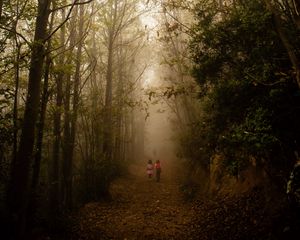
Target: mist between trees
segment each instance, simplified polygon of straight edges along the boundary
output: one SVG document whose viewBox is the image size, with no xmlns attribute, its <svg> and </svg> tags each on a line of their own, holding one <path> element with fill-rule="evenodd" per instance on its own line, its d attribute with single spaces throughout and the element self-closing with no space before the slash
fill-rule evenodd
<svg viewBox="0 0 300 240">
<path fill-rule="evenodd" d="M 1 215 L 7 229 L 21 240 L 42 218 L 50 228 L 55 228 L 62 216 L 88 202 L 109 199 L 109 184 L 119 176 L 126 173 L 128 165 L 141 161 L 157 147 L 149 138 L 163 118 L 168 129 L 157 135 L 157 139 L 163 139 L 165 134 L 172 137 L 172 143 L 168 142 L 165 151 L 178 161 L 184 161 L 191 171 L 200 169 L 208 192 L 213 169 L 217 160 L 222 170 L 221 178 L 228 174 L 239 179 L 243 177 L 243 172 L 253 166 L 263 171 L 266 178 L 284 191 L 284 181 L 299 152 L 300 128 L 299 21 L 299 0 L 274 1 L 266 0 L 205 0 L 191 1 L 95 0 L 52 0 L 32 1 L 0 1 L 0 177 Z M 154 126 L 146 124 L 153 114 L 157 114 Z"/>
</svg>

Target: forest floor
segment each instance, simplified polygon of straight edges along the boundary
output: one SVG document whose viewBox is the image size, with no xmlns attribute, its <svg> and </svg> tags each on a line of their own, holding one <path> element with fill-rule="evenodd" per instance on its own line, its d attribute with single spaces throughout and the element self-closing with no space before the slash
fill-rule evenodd
<svg viewBox="0 0 300 240">
<path fill-rule="evenodd" d="M 215 196 L 205 197 L 201 196 L 191 201 L 187 201 L 182 190 L 182 179 L 176 170 L 170 166 L 163 168 L 160 182 L 147 178 L 144 167 L 132 166 L 128 176 L 120 178 L 113 182 L 111 189 L 112 201 L 91 203 L 84 206 L 80 211 L 77 223 L 74 227 L 72 240 L 91 240 L 112 239 L 116 240 L 155 239 L 176 239 L 180 240 L 191 239 L 200 240 L 247 239 L 299 239 L 291 236 L 296 233 L 299 237 L 299 225 L 287 213 L 286 209 L 280 200 L 267 197 L 262 189 L 258 188 L 238 196 L 219 197 Z"/>
<path fill-rule="evenodd" d="M 190 204 L 183 204 L 180 191 L 180 180 L 171 169 L 165 166 L 162 170 L 160 183 L 155 181 L 155 176 L 148 178 L 146 174 L 145 167 L 131 166 L 129 176 L 118 179 L 111 185 L 112 202 L 89 203 L 80 211 L 80 220 L 79 239 L 126 239 L 130 240 L 135 239 L 185 239 L 186 233 L 192 221 L 192 209 Z"/>
</svg>

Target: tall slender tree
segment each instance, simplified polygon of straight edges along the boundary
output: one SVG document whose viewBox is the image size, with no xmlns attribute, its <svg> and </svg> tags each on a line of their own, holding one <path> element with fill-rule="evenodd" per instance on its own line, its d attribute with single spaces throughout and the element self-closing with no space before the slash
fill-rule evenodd
<svg viewBox="0 0 300 240">
<path fill-rule="evenodd" d="M 4 0 L 0 0 L 0 21 L 2 17 L 2 12 L 3 4 Z"/>
<path fill-rule="evenodd" d="M 60 29 L 60 34 L 59 39 L 62 53 L 59 54 L 57 62 L 57 67 L 58 71 L 55 77 L 56 97 L 55 101 L 56 105 L 54 108 L 53 121 L 53 132 L 54 140 L 53 138 L 52 160 L 50 165 L 49 178 L 50 185 L 49 192 L 49 211 L 50 222 L 54 223 L 60 211 L 60 166 L 60 162 L 61 150 L 60 152 L 61 144 L 61 120 L 62 116 L 63 94 L 63 82 L 65 78 L 65 73 L 63 67 L 65 63 L 65 55 L 64 57 L 65 48 L 66 28 L 64 24 Z M 62 22 L 66 19 L 65 9 L 61 9 L 61 20 Z"/>
<path fill-rule="evenodd" d="M 107 35 L 108 41 L 107 45 L 108 53 L 107 61 L 106 78 L 106 83 L 105 106 L 105 116 L 104 125 L 105 123 L 104 137 L 103 150 L 106 158 L 110 163 L 112 156 L 112 100 L 113 78 L 113 69 L 114 47 L 115 41 L 117 36 L 116 32 L 117 25 L 118 18 L 117 20 L 118 8 L 118 1 L 116 0 L 109 1 L 110 7 L 109 5 L 110 10 L 109 19 L 108 36 Z"/>
<path fill-rule="evenodd" d="M 47 30 L 49 11 L 51 0 L 42 0 L 38 2 L 38 11 L 36 19 L 34 41 L 32 47 L 31 61 L 30 65 L 28 81 L 28 89 L 25 110 L 19 149 L 16 160 L 12 167 L 11 178 L 11 182 L 9 187 L 8 200 L 9 209 L 11 214 L 14 218 L 14 224 L 16 228 L 16 233 L 18 238 L 23 238 L 25 233 L 26 225 L 26 214 L 29 201 L 30 191 L 30 168 L 32 161 L 33 151 L 35 136 L 35 127 L 37 119 L 40 99 L 40 89 L 45 52 L 45 41 L 47 37 Z"/>
<path fill-rule="evenodd" d="M 72 198 L 73 194 L 73 168 L 75 141 L 77 126 L 78 112 L 80 96 L 80 92 L 81 72 L 82 56 L 84 37 L 84 5 L 80 5 L 79 10 L 79 15 L 78 30 L 77 41 L 78 43 L 77 48 L 75 65 L 74 84 L 73 98 L 72 107 L 73 105 L 72 112 L 71 121 L 70 136 L 69 149 L 68 147 L 69 153 L 67 159 L 64 160 L 67 161 L 68 170 L 66 178 L 67 183 L 66 188 L 66 204 L 68 208 L 72 208 L 73 202 Z"/>
</svg>

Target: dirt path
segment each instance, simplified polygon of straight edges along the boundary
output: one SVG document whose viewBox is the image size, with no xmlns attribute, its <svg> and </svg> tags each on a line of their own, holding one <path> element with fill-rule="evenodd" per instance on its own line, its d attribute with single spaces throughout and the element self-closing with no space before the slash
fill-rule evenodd
<svg viewBox="0 0 300 240">
<path fill-rule="evenodd" d="M 80 217 L 80 239 L 123 239 L 131 240 L 136 239 L 186 239 L 187 230 L 192 220 L 191 208 L 189 204 L 184 204 L 180 192 L 180 182 L 172 167 L 164 167 L 161 176 L 161 182 L 157 183 L 154 179 L 147 179 L 144 167 L 132 166 L 130 169 L 130 176 L 119 179 L 112 184 L 111 190 L 113 201 L 109 203 L 91 203 L 87 205 L 81 210 Z"/>
<path fill-rule="evenodd" d="M 242 240 L 274 240 L 295 239 L 290 236 L 299 236 L 300 233 L 298 229 L 300 219 L 296 221 L 288 213 L 282 197 L 268 194 L 264 188 L 258 187 L 235 196 L 200 196 L 189 203 L 184 202 L 180 187 L 182 182 L 177 170 L 170 166 L 162 165 L 161 182 L 157 183 L 154 179 L 148 179 L 145 172 L 145 166 L 131 166 L 129 176 L 117 180 L 111 185 L 112 202 L 90 203 L 83 207 L 79 213 L 79 223 L 76 227 L 76 236 L 72 240 L 139 240 L 160 240 L 165 239 L 172 240 Z"/>
</svg>

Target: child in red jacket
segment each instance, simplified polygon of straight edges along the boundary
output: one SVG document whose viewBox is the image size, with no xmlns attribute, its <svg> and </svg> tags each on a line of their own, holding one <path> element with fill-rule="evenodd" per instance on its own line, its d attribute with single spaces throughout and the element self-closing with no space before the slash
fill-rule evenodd
<svg viewBox="0 0 300 240">
<path fill-rule="evenodd" d="M 156 174 L 156 181 L 159 182 L 160 181 L 161 167 L 160 162 L 158 159 L 155 164 Z"/>
</svg>

